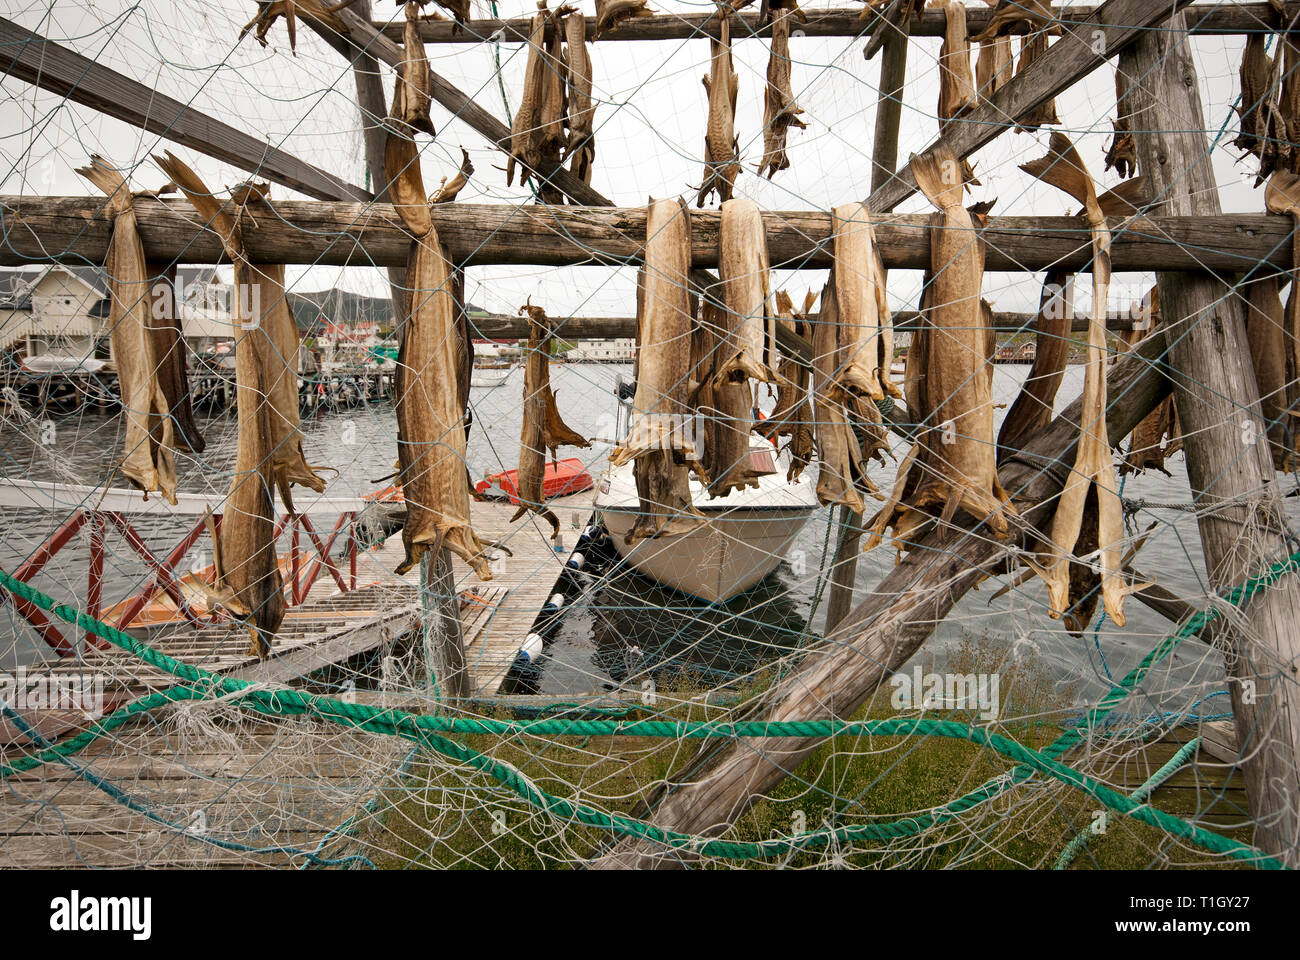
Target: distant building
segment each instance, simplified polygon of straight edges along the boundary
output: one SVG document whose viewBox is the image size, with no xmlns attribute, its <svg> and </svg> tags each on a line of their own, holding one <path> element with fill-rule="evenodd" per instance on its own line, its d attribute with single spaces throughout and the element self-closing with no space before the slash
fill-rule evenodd
<svg viewBox="0 0 1300 960">
<path fill-rule="evenodd" d="M 576 341 L 574 347 L 565 353 L 564 357 L 567 361 L 576 362 L 630 363 L 634 360 L 635 342 L 633 338 L 620 338 L 616 339 L 593 339 Z"/>
</svg>

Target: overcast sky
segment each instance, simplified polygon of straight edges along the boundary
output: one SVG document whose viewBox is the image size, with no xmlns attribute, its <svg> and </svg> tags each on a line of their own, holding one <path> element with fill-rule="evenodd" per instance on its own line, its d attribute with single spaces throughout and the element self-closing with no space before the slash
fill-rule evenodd
<svg viewBox="0 0 1300 960">
<path fill-rule="evenodd" d="M 297 56 L 290 53 L 283 23 L 276 26 L 266 49 L 237 33 L 257 4 L 238 0 L 60 0 L 49 2 L 4 1 L 7 17 L 354 183 L 365 183 L 364 153 L 349 63 L 300 25 Z M 794 89 L 809 129 L 789 133 L 790 168 L 770 182 L 752 174 L 761 156 L 767 41 L 750 38 L 733 44 L 740 89 L 736 126 L 746 167 L 736 190 L 768 210 L 821 209 L 868 196 L 879 62 L 862 59 L 863 40 L 795 38 L 791 41 Z M 688 194 L 701 180 L 706 94 L 700 81 L 709 64 L 708 40 L 592 43 L 597 99 L 595 188 L 624 206 L 642 205 L 648 198 Z M 215 188 L 242 180 L 245 173 L 7 77 L 0 84 L 0 193 L 86 194 L 93 191 L 73 170 L 98 151 L 120 166 L 137 165 L 133 182 L 145 188 L 165 179 L 148 158 L 162 147 L 172 147 Z M 468 298 L 491 311 L 513 312 L 529 295 L 555 315 L 633 315 L 634 281 L 631 271 L 596 267 L 565 269 L 512 266 L 469 270 Z M 1193 43 L 1225 211 L 1262 210 L 1262 193 L 1252 189 L 1231 147 L 1241 37 L 1197 37 Z M 1047 136 L 1007 133 L 977 155 L 978 199 L 997 199 L 996 214 L 1073 214 L 1066 196 L 1023 175 L 1016 165 L 1043 154 Z M 526 53 L 520 44 L 429 45 L 430 66 L 508 124 L 510 119 L 496 75 L 497 58 L 510 111 L 518 105 Z M 469 149 L 477 174 L 459 199 L 474 202 L 519 202 L 526 194 L 506 187 L 501 154 L 435 104 L 436 139 L 422 138 L 424 178 L 430 189 L 458 165 L 461 145 Z M 1104 68 L 1057 102 L 1063 125 L 1105 187 L 1114 186 L 1115 175 L 1100 176 L 1114 108 L 1113 71 Z M 936 136 L 938 38 L 912 40 L 899 155 L 921 150 Z M 335 286 L 384 295 L 384 273 L 368 268 L 290 268 L 290 286 L 301 293 Z M 999 309 L 1031 309 L 1037 305 L 1039 276 L 989 274 L 984 293 Z M 889 280 L 896 306 L 914 306 L 921 279 L 917 272 L 895 271 Z M 794 291 L 820 286 L 825 274 L 809 271 L 775 277 Z M 536 7 L 532 0 L 501 0 L 496 6 L 502 17 L 526 16 Z M 713 4 L 651 0 L 659 12 L 699 12 Z M 400 19 L 402 6 L 376 1 L 376 16 Z M 488 2 L 473 0 L 474 17 L 492 15 Z M 924 199 L 913 197 L 899 211 L 927 210 Z M 1116 276 L 1116 282 L 1139 286 L 1142 278 Z M 583 10 L 594 15 L 594 0 L 583 0 Z M 289 190 L 276 186 L 272 196 L 289 197 Z"/>
</svg>

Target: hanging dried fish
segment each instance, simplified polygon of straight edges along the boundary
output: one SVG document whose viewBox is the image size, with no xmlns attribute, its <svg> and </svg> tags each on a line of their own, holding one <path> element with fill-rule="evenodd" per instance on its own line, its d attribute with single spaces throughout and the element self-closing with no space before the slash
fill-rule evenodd
<svg viewBox="0 0 1300 960">
<path fill-rule="evenodd" d="M 1255 374 L 1275 470 L 1290 472 L 1295 466 L 1294 420 L 1289 413 L 1298 397 L 1295 385 L 1288 380 L 1288 354 L 1286 316 L 1280 296 L 1280 285 L 1278 277 L 1269 277 L 1248 283 L 1246 329 Z"/>
<path fill-rule="evenodd" d="M 104 267 L 109 280 L 110 304 L 109 325 L 126 428 L 124 457 L 119 468 L 123 476 L 146 494 L 158 491 L 169 503 L 176 504 L 176 477 L 173 452 L 174 432 L 169 403 L 159 380 L 159 362 L 150 325 L 150 283 L 130 189 L 120 173 L 98 155 L 91 157 L 91 165 L 76 171 L 106 193 L 105 213 L 112 220 L 112 233 Z"/>
<path fill-rule="evenodd" d="M 176 264 L 147 263 L 145 268 L 151 277 L 150 332 L 158 374 L 158 379 L 177 438 L 193 453 L 202 453 L 207 445 L 193 418 L 191 393 L 187 375 L 186 352 L 176 298 Z"/>
<path fill-rule="evenodd" d="M 863 53 L 864 59 L 871 60 L 883 45 L 887 36 L 892 33 L 906 35 L 911 32 L 909 22 L 914 16 L 919 17 L 925 8 L 926 0 L 866 0 L 866 5 L 859 15 L 859 20 L 864 21 L 871 17 L 874 21 Z"/>
<path fill-rule="evenodd" d="M 520 507 L 511 521 L 517 520 L 532 510 L 552 525 L 552 540 L 558 538 L 560 531 L 559 519 L 545 504 L 544 487 L 545 462 L 547 453 L 554 457 L 560 445 L 589 446 L 589 442 L 566 425 L 560 416 L 549 378 L 550 349 L 553 333 L 551 322 L 542 308 L 533 306 L 530 301 L 520 308 L 519 313 L 528 317 L 530 334 L 525 374 L 523 416 L 517 488 Z"/>
<path fill-rule="evenodd" d="M 734 490 L 758 485 L 758 473 L 752 467 L 750 460 L 750 433 L 753 427 L 753 390 L 747 379 L 733 380 L 719 374 L 712 377 L 704 392 L 697 396 L 696 408 L 704 422 L 705 436 L 701 461 L 711 497 L 723 496 Z M 692 345 L 693 355 L 698 351 L 703 357 L 716 359 L 724 355 L 732 344 L 737 316 L 707 298 L 703 304 L 702 319 L 693 332 Z"/>
<path fill-rule="evenodd" d="M 349 6 L 355 0 L 347 0 L 328 6 L 316 0 L 275 0 L 275 2 L 261 2 L 256 16 L 241 28 L 238 38 L 240 40 L 252 30 L 256 29 L 255 37 L 261 46 L 267 46 L 267 36 L 278 18 L 284 17 L 291 49 L 296 55 L 296 20 L 299 16 L 313 21 L 330 30 L 345 36 L 350 32 L 347 24 L 335 14 Z"/>
<path fill-rule="evenodd" d="M 419 563 L 426 550 L 438 551 L 444 544 L 474 568 L 481 579 L 492 579 L 483 545 L 470 525 L 470 496 L 466 478 L 466 411 L 461 389 L 449 389 L 463 369 L 466 352 L 459 334 L 454 271 L 444 252 L 425 197 L 422 174 L 413 141 L 390 131 L 385 156 L 390 195 L 412 239 L 403 289 L 403 312 L 396 382 L 400 480 L 408 512 L 402 533 L 406 555 L 396 572 L 403 573 Z"/>
<path fill-rule="evenodd" d="M 1137 173 L 1138 166 L 1132 127 L 1132 110 L 1129 100 L 1130 79 L 1117 67 L 1115 73 L 1116 103 L 1116 117 L 1113 121 L 1113 138 L 1105 156 L 1105 170 L 1115 169 L 1119 177 L 1127 179 Z"/>
<path fill-rule="evenodd" d="M 451 13 L 455 24 L 453 32 L 461 25 L 468 21 L 470 17 L 470 0 L 436 0 L 439 6 Z M 416 0 L 422 8 L 430 0 Z M 435 15 L 434 19 L 444 19 Z M 405 0 L 396 0 L 400 4 Z"/>
<path fill-rule="evenodd" d="M 260 289 L 251 277 L 242 234 L 249 221 L 223 206 L 190 167 L 169 153 L 153 157 L 221 239 L 225 251 L 235 264 L 237 290 L 248 294 L 232 297 L 232 322 L 235 339 L 236 391 L 238 442 L 234 476 L 226 501 L 217 549 L 221 558 L 213 591 L 225 597 L 226 608 L 250 610 L 251 654 L 266 657 L 284 616 L 283 588 L 275 547 L 275 516 L 271 493 L 276 481 L 272 466 L 274 453 L 272 392 L 263 361 L 273 350 L 268 330 L 259 312 L 250 309 L 256 301 L 251 291 Z"/>
<path fill-rule="evenodd" d="M 1016 70 L 1017 77 L 1025 73 L 1032 64 L 1046 53 L 1049 47 L 1048 32 L 1044 30 L 1022 39 Z M 1055 98 L 1046 101 L 1017 119 L 1016 130 L 1021 131 L 1029 131 L 1036 130 L 1045 125 L 1055 125 L 1061 123 L 1057 114 Z"/>
<path fill-rule="evenodd" d="M 1123 600 L 1128 591 L 1121 568 L 1123 533 L 1122 507 L 1116 489 L 1115 471 L 1106 430 L 1105 331 L 1106 292 L 1110 281 L 1110 235 L 1092 180 L 1074 146 L 1064 134 L 1054 132 L 1046 157 L 1021 166 L 1024 171 L 1069 194 L 1085 206 L 1093 240 L 1093 306 L 1090 320 L 1080 436 L 1074 467 L 1060 496 L 1048 536 L 1047 555 L 1038 571 L 1047 583 L 1051 615 L 1059 618 L 1081 598 L 1071 595 L 1070 566 L 1082 544 L 1088 555 L 1097 554 L 1103 602 L 1107 616 L 1118 626 L 1124 626 Z M 1089 498 L 1096 500 L 1096 548 L 1089 545 L 1092 527 L 1085 533 Z"/>
<path fill-rule="evenodd" d="M 1248 35 L 1239 72 L 1241 89 L 1241 95 L 1236 109 L 1240 122 L 1240 132 L 1233 144 L 1261 160 L 1257 185 L 1269 176 L 1275 167 L 1277 150 L 1275 134 L 1280 118 L 1272 82 L 1275 71 L 1275 60 L 1267 54 L 1268 36 L 1265 32 L 1253 32 Z"/>
<path fill-rule="evenodd" d="M 507 185 L 512 185 L 516 163 L 521 165 L 520 185 L 526 184 L 529 178 L 535 176 L 535 171 L 541 161 L 542 126 L 543 122 L 542 114 L 546 89 L 547 54 L 545 36 L 548 16 L 546 0 L 538 0 L 537 11 L 531 20 L 523 93 L 511 127 L 510 156 L 507 162 Z"/>
<path fill-rule="evenodd" d="M 822 293 L 821 309 L 813 331 L 813 409 L 819 470 L 817 490 L 819 501 L 825 505 L 840 504 L 859 514 L 864 512 L 863 491 L 880 499 L 880 494 L 866 472 L 866 461 L 847 406 L 852 400 L 839 381 L 840 363 L 839 332 L 833 279 L 829 279 Z M 867 428 L 873 447 L 883 446 L 883 430 L 868 421 Z M 864 406 L 875 412 L 877 421 L 880 413 L 869 400 Z"/>
<path fill-rule="evenodd" d="M 595 103 L 593 99 L 593 65 L 585 40 L 586 20 L 581 12 L 565 16 L 563 23 L 566 47 L 565 53 L 568 107 L 568 134 L 565 146 L 565 162 L 569 163 L 571 172 L 586 183 L 591 184 L 595 153 L 594 126 Z"/>
<path fill-rule="evenodd" d="M 565 126 L 567 115 L 567 71 L 563 48 L 565 36 L 561 23 L 575 8 L 566 5 L 560 7 L 550 15 L 548 22 L 549 35 L 543 60 L 543 81 L 539 121 L 540 127 L 538 152 L 546 166 L 559 166 L 568 141 Z M 548 181 L 541 184 L 539 194 L 542 201 L 549 204 L 563 204 L 566 197 L 563 192 Z"/>
<path fill-rule="evenodd" d="M 970 42 L 967 34 L 965 5 L 957 0 L 949 0 L 941 6 L 945 16 L 945 31 L 939 58 L 940 91 L 938 105 L 938 113 L 941 129 L 953 119 L 975 106 L 978 99 L 971 59 Z"/>
<path fill-rule="evenodd" d="M 840 350 L 837 380 L 846 393 L 881 401 L 887 393 L 900 398 L 901 393 L 892 382 L 889 372 L 893 357 L 893 333 L 885 286 L 884 271 L 877 247 L 871 218 L 866 204 L 855 202 L 834 207 L 831 220 L 833 262 L 830 279 L 833 289 Z"/>
<path fill-rule="evenodd" d="M 1001 37 L 1024 30 L 1041 30 L 1055 24 L 1056 19 L 1051 9 L 1051 0 L 999 0 L 984 30 L 973 39 L 977 42 L 985 42 L 997 37 Z"/>
<path fill-rule="evenodd" d="M 987 101 L 992 98 L 998 90 L 1012 79 L 1014 72 L 1014 59 L 1011 36 L 1003 36 L 992 39 L 980 41 L 975 74 L 977 87 L 980 97 Z"/>
<path fill-rule="evenodd" d="M 922 428 L 907 470 L 901 468 L 891 501 L 872 519 L 866 549 L 874 547 L 892 525 L 896 542 L 905 542 L 916 527 L 928 519 L 930 508 L 941 507 L 943 522 L 949 522 L 960 508 L 1000 537 L 1007 536 L 1007 515 L 1015 513 L 997 478 L 991 385 L 986 369 L 991 360 L 980 295 L 985 256 L 973 215 L 961 206 L 963 191 L 957 158 L 945 142 L 936 149 L 912 159 L 911 167 L 919 188 L 940 212 L 932 219 L 931 268 L 924 298 L 922 324 L 909 349 L 907 382 L 909 411 Z"/>
<path fill-rule="evenodd" d="M 790 17 L 802 15 L 797 7 L 774 11 L 772 20 L 770 54 L 767 70 L 764 123 L 764 155 L 757 172 L 771 179 L 775 173 L 789 168 L 790 164 L 786 151 L 787 134 L 791 126 L 806 130 L 806 124 L 797 116 L 804 112 L 795 102 L 791 80 L 791 62 L 789 49 Z"/>
<path fill-rule="evenodd" d="M 1173 397 L 1169 396 L 1160 402 L 1133 430 L 1129 439 L 1129 450 L 1119 466 L 1119 474 L 1138 473 L 1153 469 L 1169 475 L 1164 466 L 1166 460 L 1181 448 L 1182 444 Z M 1145 321 L 1120 335 L 1119 342 L 1125 353 L 1134 349 L 1151 331 L 1150 319 L 1159 312 L 1158 287 L 1153 287 L 1144 299 L 1141 314 Z"/>
<path fill-rule="evenodd" d="M 604 32 L 617 29 L 619 25 L 630 19 L 650 17 L 655 14 L 648 6 L 647 0 L 596 0 L 597 20 L 594 36 L 598 37 Z"/>
<path fill-rule="evenodd" d="M 467 185 L 469 177 L 473 175 L 474 168 L 467 151 L 462 146 L 462 163 L 457 173 L 449 180 L 445 176 L 441 179 L 439 188 L 429 199 L 429 203 L 434 204 L 445 203 L 454 201 L 462 189 Z"/>
<path fill-rule="evenodd" d="M 720 3 L 718 9 L 721 18 L 719 39 L 710 38 L 711 52 L 711 73 L 702 80 L 708 95 L 708 115 L 705 145 L 705 176 L 698 195 L 697 206 L 702 208 L 711 193 L 716 192 L 721 203 L 731 199 L 735 180 L 741 168 L 734 126 L 738 88 L 738 79 L 734 69 L 730 45 L 730 22 L 725 5 Z"/>
<path fill-rule="evenodd" d="M 1292 236 L 1292 253 L 1291 286 L 1285 307 L 1283 336 L 1285 341 L 1286 425 L 1283 436 L 1291 435 L 1294 441 L 1296 409 L 1300 402 L 1300 310 L 1300 175 L 1278 170 L 1269 178 L 1265 192 L 1265 206 L 1269 212 L 1277 214 L 1290 214 L 1296 231 Z"/>
<path fill-rule="evenodd" d="M 729 317 L 726 327 L 725 353 L 717 367 L 716 380 L 742 383 L 751 379 L 772 383 L 775 360 L 775 315 L 770 286 L 770 271 L 765 230 L 758 206 L 750 199 L 736 198 L 722 203 L 720 223 L 720 273 L 723 298 Z"/>
<path fill-rule="evenodd" d="M 703 474 L 700 454 L 690 429 L 689 372 L 692 348 L 692 299 L 689 293 L 690 253 L 690 214 L 682 200 L 652 200 L 648 204 L 645 261 L 638 297 L 638 365 L 633 417 L 625 440 L 611 452 L 610 461 L 616 467 L 633 459 L 641 512 L 625 539 L 629 543 L 648 538 L 688 533 L 706 520 L 693 506 L 688 483 L 688 465 Z"/>
<path fill-rule="evenodd" d="M 777 399 L 774 411 L 761 426 L 761 431 L 767 439 L 774 441 L 781 437 L 790 437 L 786 448 L 791 459 L 786 478 L 791 482 L 797 480 L 811 459 L 815 449 L 815 442 L 809 393 L 811 371 L 808 365 L 797 358 L 783 353 L 776 371 Z M 784 290 L 776 293 L 777 322 L 801 337 L 807 338 L 810 334 L 810 326 L 806 318 L 818 296 L 811 291 L 806 297 L 802 315 L 796 315 L 792 302 Z"/>
<path fill-rule="evenodd" d="M 1004 420 L 998 436 L 999 461 L 1023 449 L 1029 441 L 1052 421 L 1054 409 L 1054 401 L 1068 365 L 1071 344 L 1070 337 L 1073 315 L 1073 278 L 1064 271 L 1048 271 L 1044 282 L 1036 322 L 1035 354 L 1029 372 Z"/>
<path fill-rule="evenodd" d="M 406 20 L 403 33 L 402 60 L 398 63 L 392 114 L 394 119 L 413 129 L 435 136 L 436 132 L 430 115 L 431 95 L 431 73 L 423 41 L 418 30 L 419 4 L 415 2 L 407 2 L 405 9 Z"/>
</svg>

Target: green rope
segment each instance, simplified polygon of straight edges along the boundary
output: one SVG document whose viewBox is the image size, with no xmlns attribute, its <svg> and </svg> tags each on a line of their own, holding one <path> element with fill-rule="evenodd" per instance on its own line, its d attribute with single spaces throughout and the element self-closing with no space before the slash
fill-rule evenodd
<svg viewBox="0 0 1300 960">
<path fill-rule="evenodd" d="M 1200 736 L 1194 738 L 1177 751 L 1173 757 L 1130 795 L 1131 799 L 1144 802 L 1149 795 L 1185 764 L 1201 743 Z M 1054 870 L 1064 870 L 1086 845 L 1090 829 L 1086 828 L 1076 835 L 1065 848 L 1054 865 Z"/>
<path fill-rule="evenodd" d="M 853 839 L 890 839 L 911 835 L 972 807 L 1037 771 L 1088 793 L 1109 808 L 1220 853 L 1275 869 L 1282 864 L 1252 847 L 1195 826 L 1113 790 L 1055 760 L 1083 737 L 1076 728 L 1041 752 L 973 725 L 921 717 L 904 717 L 865 721 L 741 722 L 549 719 L 521 722 L 468 717 L 423 716 L 390 709 L 343 702 L 290 689 L 267 690 L 245 681 L 219 676 L 170 657 L 114 627 L 60 603 L 0 569 L 0 586 L 66 621 L 101 636 L 144 661 L 191 684 L 157 692 L 127 706 L 81 736 L 0 770 L 0 779 L 43 762 L 57 751 L 78 749 L 132 715 L 173 700 L 194 698 L 201 687 L 236 696 L 239 707 L 274 716 L 310 714 L 325 720 L 414 741 L 487 774 L 536 807 L 579 822 L 702 854 L 752 859 Z M 935 811 L 893 823 L 854 825 L 756 843 L 705 839 L 666 830 L 620 814 L 607 814 L 542 792 L 514 768 L 444 737 L 440 733 L 558 736 L 608 735 L 686 738 L 881 736 L 931 735 L 974 742 L 1019 762 L 1014 771 Z M 1221 614 L 1214 607 L 1195 614 L 1178 632 L 1167 637 L 1086 716 L 1090 726 L 1109 713 L 1148 670 L 1187 637 Z M 1229 592 L 1225 599 L 1238 606 L 1300 565 L 1300 552 Z"/>
</svg>

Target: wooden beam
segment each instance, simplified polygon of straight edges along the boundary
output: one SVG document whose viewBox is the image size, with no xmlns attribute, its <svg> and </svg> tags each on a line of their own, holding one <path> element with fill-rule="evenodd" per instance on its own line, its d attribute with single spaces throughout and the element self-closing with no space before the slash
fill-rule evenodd
<svg viewBox="0 0 1300 960">
<path fill-rule="evenodd" d="M 646 209 L 450 203 L 434 206 L 430 212 L 449 257 L 459 265 L 522 264 L 557 266 L 592 265 L 636 265 L 643 255 Z M 1290 268 L 1290 218 L 1255 213 L 1112 220 L 1114 271 L 1201 270 L 1230 274 L 1271 267 L 1280 272 Z M 411 239 L 390 205 L 287 200 L 274 203 L 278 216 L 260 218 L 257 230 L 247 231 L 246 244 L 257 262 L 362 266 L 402 266 L 406 261 Z M 0 195 L 0 266 L 34 263 L 102 263 L 110 228 L 100 215 L 102 204 L 94 197 L 44 197 Z M 982 234 L 988 248 L 987 270 L 1021 272 L 1056 267 L 1084 271 L 1092 259 L 1090 234 L 1082 219 L 1067 217 L 994 217 Z M 134 205 L 147 258 L 166 263 L 222 263 L 221 243 L 186 201 L 139 198 Z M 822 269 L 829 266 L 829 214 L 817 211 L 770 211 L 763 214 L 772 266 L 779 269 Z M 887 269 L 927 269 L 930 259 L 929 214 L 897 214 L 880 219 L 875 232 Z M 692 211 L 692 258 L 696 268 L 715 267 L 718 259 L 719 211 Z"/>
<path fill-rule="evenodd" d="M 629 21 L 596 37 L 594 18 L 588 17 L 587 40 L 605 42 L 717 38 L 721 23 L 714 12 L 662 14 Z M 460 29 L 449 20 L 425 20 L 419 27 L 425 43 L 471 44 L 481 42 L 526 43 L 530 25 L 530 18 L 492 19 L 471 20 Z M 1203 35 L 1231 35 L 1259 31 L 1276 22 L 1271 3 L 1266 2 L 1247 3 L 1221 3 L 1192 13 L 1190 32 Z M 857 37 L 870 29 L 875 19 L 862 19 L 860 7 L 804 9 L 807 21 L 797 25 L 793 38 Z M 770 26 L 758 27 L 759 13 L 754 10 L 731 14 L 733 40 L 770 36 Z M 913 20 L 911 35 L 921 37 L 942 37 L 945 21 L 942 11 L 929 9 Z M 1095 22 L 1097 5 L 1054 6 L 1052 13 L 1065 23 L 1088 24 Z M 967 25 L 972 35 L 982 30 L 992 14 L 988 4 L 968 5 Z M 390 39 L 400 43 L 403 25 L 395 23 L 374 24 Z M 1288 17 L 1300 12 L 1300 3 L 1288 3 Z"/>
<path fill-rule="evenodd" d="M 1164 21 L 1172 11 L 1187 5 L 1192 0 L 1109 0 L 1097 9 L 1091 22 L 1068 27 L 1038 60 L 1003 86 L 990 99 L 982 100 L 973 110 L 949 123 L 931 149 L 943 141 L 950 145 L 959 158 L 966 158 L 1014 126 L 1014 121 L 1066 90 L 1119 52 L 1156 23 Z M 870 196 L 867 204 L 877 213 L 888 212 L 917 191 L 915 181 L 909 167 Z"/>
<path fill-rule="evenodd" d="M 919 533 L 908 554 L 845 619 L 836 632 L 802 656 L 800 665 L 765 693 L 747 716 L 775 721 L 798 721 L 853 716 L 888 676 L 902 667 L 919 649 L 957 602 L 1006 558 L 1008 545 L 991 538 L 986 530 L 973 532 L 947 527 Z M 662 828 L 699 835 L 713 835 L 735 820 L 756 797 L 768 792 L 794 771 L 823 741 L 804 737 L 729 742 L 699 771 L 654 799 L 648 821 Z M 1028 524 L 1043 524 L 1049 516 L 1074 458 L 1083 406 L 1079 397 L 1023 450 L 999 466 L 999 478 Z M 1110 436 L 1125 436 L 1171 389 L 1156 363 L 1165 347 L 1160 337 L 1149 337 L 1110 368 L 1112 402 L 1106 418 Z M 690 851 L 666 851 L 648 842 L 623 837 L 593 861 L 596 868 L 647 868 L 679 866 Z"/>
<path fill-rule="evenodd" d="M 1242 301 L 1221 281 L 1205 274 L 1157 272 L 1161 305 L 1187 464 L 1209 581 L 1216 590 L 1233 586 L 1290 555 L 1283 508 L 1267 442 L 1244 442 L 1253 434 L 1265 439 L 1266 430 L 1248 342 Z M 1295 680 L 1300 657 L 1300 578 L 1293 573 L 1260 593 L 1242 610 L 1237 628 L 1225 638 L 1232 648 L 1226 663 L 1247 794 L 1260 848 L 1293 867 L 1300 864 L 1300 702 Z M 1215 216 L 1221 209 L 1184 14 L 1178 14 L 1161 30 L 1151 31 L 1121 57 L 1120 68 L 1131 81 L 1129 96 L 1140 172 L 1160 209 L 1187 216 Z"/>
<path fill-rule="evenodd" d="M 307 195 L 323 200 L 368 200 L 371 194 L 274 146 L 208 116 L 184 104 L 24 28 L 0 16 L 0 70 L 77 103 Z"/>
</svg>

